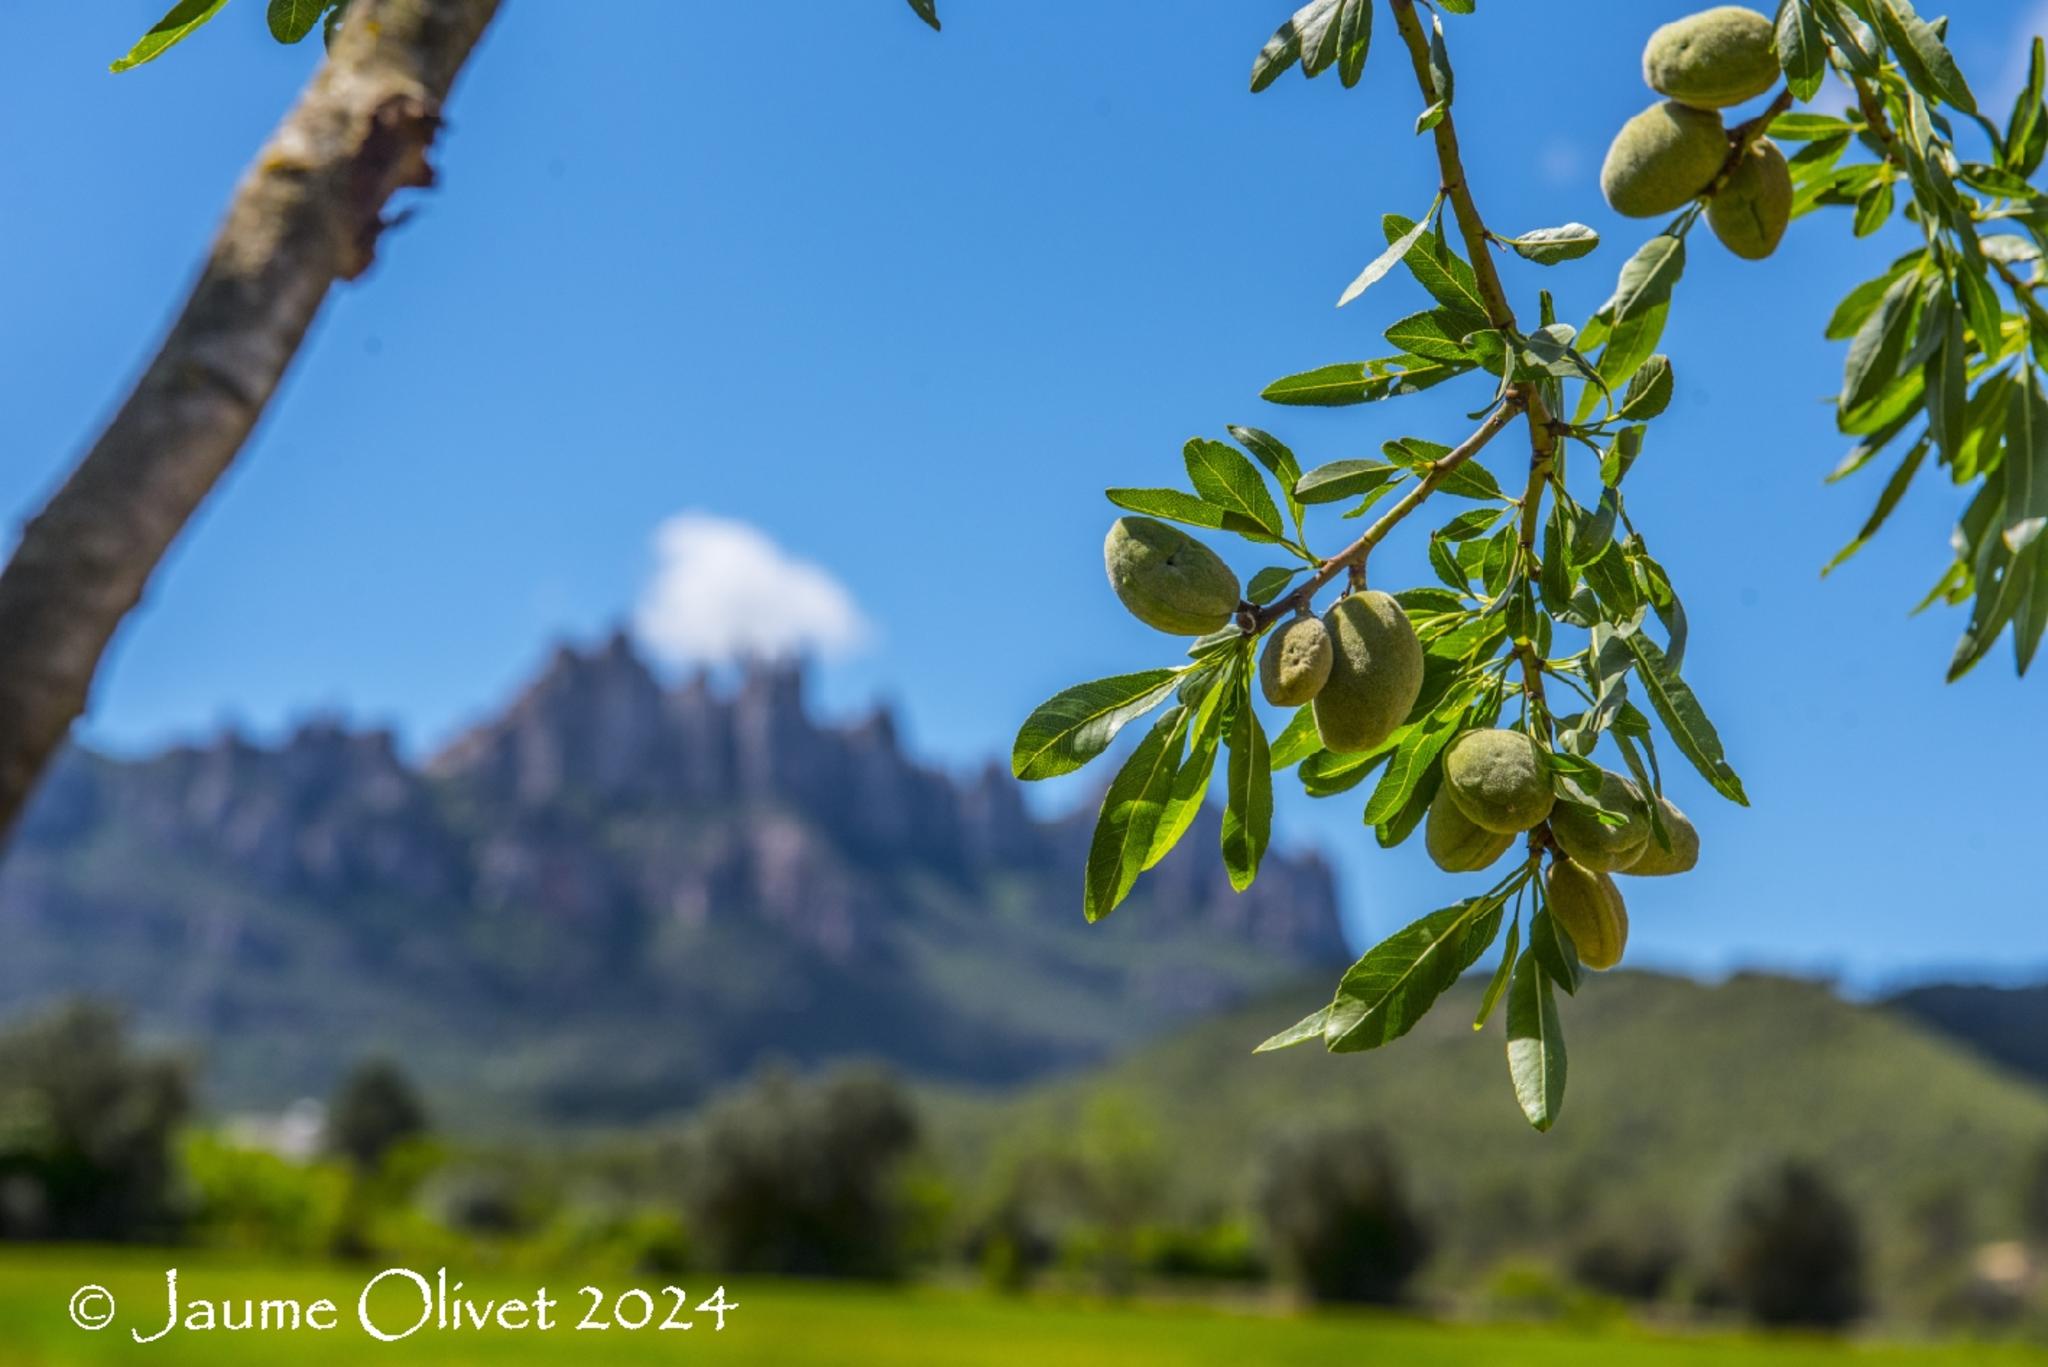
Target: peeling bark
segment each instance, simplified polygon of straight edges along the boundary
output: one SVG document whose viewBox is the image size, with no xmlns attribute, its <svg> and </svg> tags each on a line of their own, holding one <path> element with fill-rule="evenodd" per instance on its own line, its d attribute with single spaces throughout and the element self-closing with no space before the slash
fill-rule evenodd
<svg viewBox="0 0 2048 1367">
<path fill-rule="evenodd" d="M 499 0 L 355 0 L 332 52 L 240 182 L 203 272 L 155 358 L 104 432 L 40 514 L 30 521 L 0 579 L 0 842 L 15 822 L 39 775 L 84 709 L 104 649 L 173 541 L 244 445 L 294 357 L 335 280 L 354 280 L 370 267 L 392 195 L 434 180 L 428 157 L 451 86 L 499 6 Z"/>
</svg>

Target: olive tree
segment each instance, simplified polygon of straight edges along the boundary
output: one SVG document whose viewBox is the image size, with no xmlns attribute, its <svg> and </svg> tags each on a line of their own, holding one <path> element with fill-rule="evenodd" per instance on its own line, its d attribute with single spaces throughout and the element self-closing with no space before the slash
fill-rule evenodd
<svg viewBox="0 0 2048 1367">
<path fill-rule="evenodd" d="M 1904 214 L 1920 240 L 1813 325 L 1848 343 L 1836 421 L 1855 444 L 1835 479 L 1898 452 L 1874 513 L 1835 565 L 1867 543 L 1921 471 L 1937 470 L 1971 495 L 1929 601 L 1969 606 L 1949 677 L 1961 676 L 2007 635 L 2024 673 L 2048 624 L 2047 314 L 2038 298 L 2048 202 L 2031 184 L 2048 144 L 2043 43 L 2035 39 L 2025 87 L 2003 123 L 1983 115 L 1943 36 L 1905 0 L 1782 0 L 1774 16 L 1723 5 L 1644 34 L 1649 107 L 1619 130 L 1600 179 L 1609 205 L 1626 216 L 1667 220 L 1624 259 L 1602 301 L 1573 315 L 1539 274 L 1580 281 L 1601 239 L 1580 222 L 1508 231 L 1485 218 L 1462 152 L 1453 39 L 1479 0 L 1310 0 L 1256 54 L 1254 93 L 1294 70 L 1358 85 L 1385 19 L 1398 50 L 1381 78 L 1414 83 L 1415 134 L 1432 139 L 1436 183 L 1394 188 L 1381 251 L 1339 297 L 1349 307 L 1403 268 L 1434 302 L 1384 328 L 1390 353 L 1279 378 L 1261 396 L 1276 407 L 1378 405 L 1454 383 L 1471 390 L 1470 430 L 1385 441 L 1379 459 L 1305 463 L 1280 437 L 1248 424 L 1185 445 L 1186 487 L 1115 487 L 1105 566 L 1116 595 L 1141 622 L 1190 641 L 1180 658 L 1063 690 L 1024 721 L 1012 755 L 1016 776 L 1035 781 L 1079 771 L 1133 721 L 1158 714 L 1107 785 L 1084 872 L 1083 912 L 1106 917 L 1188 830 L 1219 772 L 1225 789 L 1220 858 L 1239 889 L 1255 880 L 1271 834 L 1274 775 L 1292 770 L 1312 798 L 1365 791 L 1363 821 L 1388 848 L 1420 832 L 1444 871 L 1480 875 L 1469 895 L 1396 931 L 1345 973 L 1328 1005 L 1259 1046 L 1372 1050 L 1400 1038 L 1496 944 L 1499 956 L 1475 1025 L 1506 1003 L 1508 1068 L 1521 1109 L 1538 1130 L 1557 1120 L 1567 1077 L 1559 997 L 1622 959 L 1630 927 L 1618 876 L 1681 876 L 1700 858 L 1697 831 L 1662 792 L 1673 752 L 1726 801 L 1747 805 L 1743 785 L 1685 671 L 1689 629 L 1680 591 L 1628 506 L 1629 479 L 1660 478 L 1652 434 L 1681 369 L 1659 346 L 1693 251 L 1709 233 L 1741 259 L 1768 258 L 1792 220 L 1828 217 L 1862 238 Z M 1423 539 L 1434 584 L 1382 584 L 1368 576 L 1373 550 L 1399 534 Z M 1234 536 L 1269 551 L 1273 561 L 1243 585 L 1202 536 Z M 1312 524 L 1328 509 L 1359 528 L 1334 539 Z"/>
</svg>

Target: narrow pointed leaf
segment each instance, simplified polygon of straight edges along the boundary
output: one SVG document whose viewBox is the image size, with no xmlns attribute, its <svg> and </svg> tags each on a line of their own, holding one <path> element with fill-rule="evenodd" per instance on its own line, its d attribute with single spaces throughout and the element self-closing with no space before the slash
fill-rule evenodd
<svg viewBox="0 0 2048 1367">
<path fill-rule="evenodd" d="M 227 0 L 180 0 L 125 56 L 111 64 L 110 70 L 117 74 L 151 61 L 214 18 L 225 4 Z"/>
<path fill-rule="evenodd" d="M 1084 875 L 1084 913 L 1090 922 L 1101 920 L 1117 907 L 1130 892 L 1144 866 L 1180 764 L 1188 722 L 1187 708 L 1178 705 L 1166 711 L 1134 751 L 1106 791 L 1091 842 Z"/>
<path fill-rule="evenodd" d="M 1325 1041 L 1333 1052 L 1350 1052 L 1377 1048 L 1407 1033 L 1450 986 L 1474 963 L 1498 933 L 1503 907 L 1495 898 L 1474 898 L 1433 913 L 1389 937 L 1366 954 L 1343 978 L 1325 1024 Z"/>
<path fill-rule="evenodd" d="M 1221 843 L 1225 867 L 1234 888 L 1241 892 L 1253 883 L 1270 839 L 1273 804 L 1271 780 L 1271 758 L 1268 740 L 1248 694 L 1241 697 L 1231 724 L 1227 803 L 1223 817 Z"/>
<path fill-rule="evenodd" d="M 1547 1131 L 1554 1125 L 1563 1103 L 1567 1071 L 1560 1019 L 1552 986 L 1533 955 L 1525 955 L 1515 971 L 1508 999 L 1508 1061 L 1517 1099 L 1529 1123 L 1539 1131 Z"/>
<path fill-rule="evenodd" d="M 1638 677 L 1642 678 L 1656 712 L 1680 750 L 1717 792 L 1740 805 L 1749 806 L 1741 781 L 1727 761 L 1718 735 L 1690 687 L 1671 669 L 1663 651 L 1640 630 L 1626 636 L 1627 647 L 1636 656 Z"/>
<path fill-rule="evenodd" d="M 1182 670 L 1158 669 L 1087 682 L 1061 692 L 1035 709 L 1020 729 L 1013 748 L 1013 775 L 1022 780 L 1041 780 L 1076 771 L 1102 752 L 1128 722 L 1151 711 L 1167 698 L 1182 675 Z"/>
</svg>

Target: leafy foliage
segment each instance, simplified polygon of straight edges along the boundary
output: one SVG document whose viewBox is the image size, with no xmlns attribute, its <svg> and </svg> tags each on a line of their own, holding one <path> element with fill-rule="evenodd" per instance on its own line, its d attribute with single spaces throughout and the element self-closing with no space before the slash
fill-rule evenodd
<svg viewBox="0 0 2048 1367">
<path fill-rule="evenodd" d="M 1187 826 L 1172 804 L 1200 801 L 1227 750 L 1222 859 L 1235 885 L 1249 885 L 1270 830 L 1273 774 L 1293 769 L 1312 798 L 1363 791 L 1363 819 L 1383 847 L 1410 840 L 1436 801 L 1453 741 L 1467 731 L 1508 725 L 1535 740 L 1560 802 L 1584 807 L 1595 821 L 1621 825 L 1628 813 L 1601 809 L 1602 772 L 1594 757 L 1606 746 L 1644 795 L 1662 796 L 1663 776 L 1650 717 L 1714 790 L 1738 804 L 1748 800 L 1706 710 L 1683 671 L 1689 631 L 1679 595 L 1629 514 L 1624 486 L 1678 383 L 1674 364 L 1657 350 L 1684 267 L 1698 202 L 1626 260 L 1610 298 L 1580 327 L 1560 321 L 1550 292 L 1539 291 L 1533 327 L 1515 318 L 1490 248 L 1551 269 L 1596 252 L 1599 236 L 1577 222 L 1502 237 L 1485 228 L 1468 192 L 1439 189 L 1421 217 L 1384 216 L 1384 247 L 1341 295 L 1349 306 L 1403 268 L 1434 302 L 1384 329 L 1390 355 L 1324 366 L 1274 382 L 1263 396 L 1275 404 L 1335 407 L 1383 403 L 1456 379 L 1485 385 L 1478 430 L 1456 447 L 1412 436 L 1383 443 L 1381 460 L 1346 458 L 1307 468 L 1279 438 L 1248 426 L 1229 429 L 1238 446 L 1197 437 L 1183 453 L 1192 489 L 1110 489 L 1116 506 L 1280 550 L 1301 562 L 1261 569 L 1228 627 L 1193 644 L 1189 663 L 1071 688 L 1038 709 L 1020 733 L 1013 769 L 1024 779 L 1071 772 L 1106 750 L 1118 728 L 1164 707 L 1106 790 L 1082 901 L 1091 920 L 1112 909 Z M 1477 1024 L 1506 1005 L 1509 1073 L 1525 1116 L 1539 1130 L 1558 1119 L 1567 1071 L 1558 994 L 1575 994 L 1582 971 L 1571 938 L 1546 910 L 1540 872 L 1556 841 L 1541 823 L 1490 887 L 1418 920 L 1371 949 L 1342 979 L 1330 1004 L 1260 1046 L 1268 1051 L 1316 1040 L 1334 1053 L 1373 1050 L 1402 1037 L 1506 935 Z M 1310 705 L 1270 727 L 1260 721 L 1251 685 L 1262 640 L 1278 622 L 1363 586 L 1369 552 L 1438 494 L 1457 500 L 1426 540 L 1437 584 L 1396 595 L 1423 653 L 1422 683 L 1405 720 L 1382 743 L 1355 754 L 1325 749 Z M 1349 84 L 1370 40 L 1370 4 L 1320 0 L 1297 11 L 1259 54 L 1254 90 L 1297 63 L 1311 77 L 1335 64 Z M 1395 0 L 1393 18 L 1412 60 L 1424 108 L 1417 130 L 1436 136 L 1444 186 L 1464 186 L 1451 125 L 1456 86 L 1444 21 Z M 1516 494 L 1478 459 L 1491 440 L 1524 419 L 1536 457 Z M 1327 509 L 1371 523 L 1333 556 L 1314 550 L 1307 515 Z M 1654 803 L 1648 821 L 1661 849 L 1672 839 Z"/>
<path fill-rule="evenodd" d="M 1711 200 L 1766 132 L 1804 147 L 1790 159 L 1796 216 L 1830 204 L 1853 208 L 1852 232 L 1867 237 L 1903 210 L 1925 242 L 1851 293 L 1827 323 L 1828 336 L 1849 342 L 1837 421 L 1859 444 L 1835 477 L 1855 472 L 1895 441 L 1906 449 L 1872 516 L 1830 569 L 1869 542 L 1928 461 L 1976 492 L 1954 538 L 1957 559 L 1928 598 L 1973 606 L 1950 676 L 1967 671 L 2010 628 L 2023 673 L 2048 625 L 2048 425 L 2048 311 L 2036 297 L 2048 248 L 2048 201 L 2029 184 L 2048 151 L 2048 61 L 2036 39 L 2027 84 L 2004 125 L 1983 117 L 1943 35 L 1905 0 L 1782 0 L 1772 29 L 1786 86 L 1763 113 L 1731 130 L 1724 171 L 1622 264 L 1612 294 L 1581 326 L 1560 321 L 1551 292 L 1538 291 L 1533 328 L 1520 322 L 1497 271 L 1495 248 L 1547 269 L 1594 254 L 1600 237 L 1575 221 L 1504 237 L 1480 220 L 1453 130 L 1456 79 L 1443 16 L 1472 14 L 1475 0 L 1442 0 L 1425 25 L 1414 0 L 1388 0 L 1423 105 L 1414 132 L 1433 136 L 1441 186 L 1420 218 L 1386 214 L 1382 249 L 1340 295 L 1343 308 L 1403 267 L 1434 304 L 1385 328 L 1389 354 L 1317 367 L 1273 382 L 1262 397 L 1283 407 L 1381 404 L 1452 381 L 1481 379 L 1492 392 L 1472 416 L 1482 427 L 1456 447 L 1411 437 L 1384 443 L 1384 460 L 1340 459 L 1306 469 L 1278 438 L 1249 427 L 1230 432 L 1258 461 L 1201 437 L 1186 448 L 1191 491 L 1111 489 L 1116 506 L 1291 552 L 1302 564 L 1261 569 L 1229 625 L 1190 648 L 1192 663 L 1070 689 L 1036 712 L 1018 739 L 1019 777 L 1069 772 L 1106 748 L 1117 727 L 1175 700 L 1108 786 L 1083 901 L 1090 918 L 1106 913 L 1187 826 L 1162 816 L 1171 802 L 1201 801 L 1221 747 L 1229 752 L 1222 858 L 1235 886 L 1251 882 L 1270 822 L 1272 774 L 1293 770 L 1311 798 L 1368 790 L 1362 817 L 1383 847 L 1408 841 L 1435 803 L 1454 742 L 1467 731 L 1508 725 L 1535 741 L 1561 807 L 1597 830 L 1636 818 L 1603 794 L 1634 795 L 1657 850 L 1676 850 L 1652 715 L 1670 744 L 1721 797 L 1746 806 L 1748 795 L 1686 670 L 1689 622 L 1671 577 L 1629 515 L 1625 486 L 1678 385 L 1678 368 L 1658 350 L 1687 268 L 1687 241 Z M 1343 978 L 1330 1004 L 1260 1045 L 1262 1053 L 1316 1040 L 1335 1053 L 1378 1048 L 1403 1036 L 1507 932 L 1475 1025 L 1506 1005 L 1509 1075 L 1525 1117 L 1540 1131 L 1558 1120 L 1567 1071 L 1559 995 L 1574 996 L 1584 970 L 1565 919 L 1546 906 L 1542 862 L 1567 858 L 1546 821 L 1527 831 L 1526 852 L 1486 891 L 1423 917 L 1372 948 Z M 1426 538 L 1436 584 L 1397 595 L 1424 653 L 1423 681 L 1404 723 L 1381 743 L 1349 754 L 1325 749 L 1312 705 L 1298 709 L 1269 741 L 1249 688 L 1261 639 L 1282 619 L 1364 586 L 1369 552 L 1438 493 L 1478 503 L 1451 512 Z M 1374 30 L 1371 0 L 1310 0 L 1275 31 L 1253 64 L 1255 93 L 1297 65 L 1309 79 L 1335 66 L 1347 87 L 1361 79 Z M 1477 456 L 1515 418 L 1526 419 L 1533 458 L 1521 493 L 1507 492 Z M 1305 513 L 1344 504 L 1343 518 L 1377 517 L 1328 559 L 1312 548 Z M 1831 71 L 1857 95 L 1841 117 L 1792 108 L 1818 95 Z M 1615 892 L 1602 961 L 1626 938 L 1626 910 Z M 1958 152 L 1958 128 L 1989 143 L 1983 161 Z M 1583 451 L 1588 464 L 1568 479 L 1568 456 Z M 1621 767 L 1603 774 L 1603 747 Z M 1853 145 L 1873 160 L 1844 162 Z"/>
<path fill-rule="evenodd" d="M 0 1037 L 0 1188 L 8 1193 L 0 1207 L 0 1239 L 85 1239 L 97 1241 L 160 1239 L 174 1231 L 177 1215 L 172 1140 L 188 1109 L 189 1084 L 182 1068 L 170 1061 L 137 1057 L 131 1050 L 121 1018 L 103 1008 L 75 1003 L 21 1024 Z"/>
<path fill-rule="evenodd" d="M 678 1159 L 691 1231 L 704 1239 L 717 1266 L 748 1272 L 821 1276 L 888 1276 L 902 1266 L 905 1207 L 898 1185 L 903 1163 L 919 1144 L 919 1125 L 910 1097 L 890 1075 L 867 1069 L 849 1069 L 804 1082 L 776 1070 L 713 1103 L 686 1134 Z"/>
<path fill-rule="evenodd" d="M 125 56 L 113 63 L 110 69 L 117 73 L 150 62 L 215 18 L 228 0 L 180 0 Z M 331 42 L 349 0 L 268 0 L 267 20 L 271 34 L 282 44 L 296 44 L 325 22 L 325 33 Z"/>
<path fill-rule="evenodd" d="M 1406 1286 L 1428 1256 L 1431 1239 L 1410 1198 L 1401 1169 L 1385 1137 L 1374 1130 L 1348 1126 L 1286 1138 L 1266 1157 L 1255 1202 L 1281 1268 L 1314 1300 L 1325 1303 L 1397 1304 L 1402 1300 Z"/>
<path fill-rule="evenodd" d="M 1729 1214 L 1719 1268 L 1725 1291 L 1754 1319 L 1766 1325 L 1832 1328 L 1851 1323 L 1865 1307 L 1865 1256 L 1861 1226 L 1855 1212 L 1818 1169 L 1794 1162 L 1778 1165 L 1752 1179 L 1736 1196 Z"/>
<path fill-rule="evenodd" d="M 2048 626 L 2048 576 L 2039 532 L 2048 522 L 2048 431 L 2044 431 L 2043 367 L 2048 364 L 2048 314 L 2038 298 L 2048 240 L 2048 198 L 2031 184 L 2048 149 L 2047 63 L 2039 36 L 2033 42 L 2026 84 L 2002 124 L 1982 114 L 1937 25 L 1919 18 L 1910 0 L 1783 0 L 1779 14 L 1779 50 L 1796 94 L 1810 98 L 1830 70 L 1855 93 L 1855 104 L 1836 116 L 1790 112 L 1773 121 L 1772 135 L 1805 145 L 1793 159 L 1796 215 L 1828 207 L 1849 208 L 1856 237 L 1873 235 L 1901 213 L 1918 229 L 1921 244 L 1849 294 L 1831 320 L 1828 335 L 1850 342 L 1836 411 L 1839 430 L 1858 441 L 1834 477 L 1852 475 L 1889 448 L 1903 449 L 1869 519 L 1827 567 L 1830 572 L 1870 542 L 1923 470 L 1944 471 L 1953 485 L 1974 491 L 1952 538 L 1955 559 L 1921 604 L 1969 605 L 1969 620 L 1948 671 L 1952 680 L 1971 670 L 2009 631 L 2019 672 L 2025 673 Z"/>
<path fill-rule="evenodd" d="M 115 74 L 148 63 L 187 38 L 216 17 L 228 0 L 178 0 L 174 7 L 125 55 L 110 65 Z M 306 38 L 316 27 L 322 28 L 327 41 L 331 43 L 340 28 L 349 0 L 268 0 L 267 21 L 272 36 L 282 44 L 295 44 Z M 942 28 L 935 0 L 908 0 L 913 12 L 934 30 Z"/>
<path fill-rule="evenodd" d="M 362 1172 L 375 1172 L 395 1146 L 427 1133 L 429 1120 L 426 1108 L 409 1078 L 394 1061 L 374 1058 L 357 1066 L 337 1090 L 329 1111 L 326 1133 L 327 1148 L 336 1155 L 347 1159 Z"/>
</svg>

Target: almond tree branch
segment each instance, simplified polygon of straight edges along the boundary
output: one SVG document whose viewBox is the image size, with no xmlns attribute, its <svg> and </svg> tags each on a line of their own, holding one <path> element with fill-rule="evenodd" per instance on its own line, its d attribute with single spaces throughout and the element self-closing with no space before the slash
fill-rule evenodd
<svg viewBox="0 0 2048 1367">
<path fill-rule="evenodd" d="M 108 426 L 40 514 L 30 521 L 0 579 L 0 838 L 12 826 L 38 776 L 83 710 L 103 651 L 175 538 L 241 449 L 283 377 L 335 281 L 356 279 L 370 266 L 388 202 L 398 190 L 432 183 L 428 154 L 451 86 L 498 9 L 500 0 L 354 0 L 333 50 L 238 186 L 202 274 L 156 356 Z"/>
<path fill-rule="evenodd" d="M 1309 612 L 1315 595 L 1345 571 L 1361 571 L 1370 553 L 1399 523 L 1429 498 L 1454 470 L 1478 454 L 1521 411 L 1521 395 L 1513 394 L 1490 414 L 1479 429 L 1461 445 L 1430 463 L 1423 477 L 1356 540 L 1336 556 L 1322 563 L 1315 574 L 1288 594 L 1265 606 L 1247 605 L 1242 624 L 1248 634 L 1254 634 L 1290 612 Z"/>
<path fill-rule="evenodd" d="M 1443 188 L 1449 197 L 1490 322 L 1499 330 L 1519 330 L 1490 251 L 1491 238 L 1467 184 L 1453 113 L 1448 107 L 1432 131 Z M 1555 464 L 1558 448 L 1557 426 L 1537 385 L 1516 385 L 1528 424 L 1531 442 L 1529 477 L 1523 498 L 1520 540 L 1525 563 L 1532 563 L 1535 529 L 1540 517 L 1543 490 Z M 1429 42 L 1413 0 L 1390 0 L 1395 22 L 1407 49 L 1426 107 L 1441 100 L 1430 71 Z M 1518 638 L 1514 644 L 1522 669 L 1524 690 L 1547 727 L 1542 662 L 1531 641 Z"/>
</svg>

